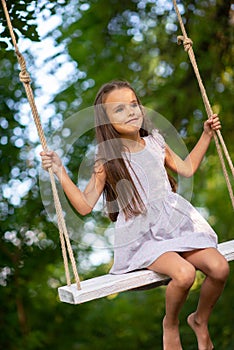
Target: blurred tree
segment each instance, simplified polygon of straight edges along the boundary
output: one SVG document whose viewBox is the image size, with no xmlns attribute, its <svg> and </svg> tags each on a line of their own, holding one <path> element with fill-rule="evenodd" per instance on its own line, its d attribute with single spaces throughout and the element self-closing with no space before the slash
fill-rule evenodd
<svg viewBox="0 0 234 350">
<path fill-rule="evenodd" d="M 0 7 L 1 27 L 0 76 L 0 96 L 1 100 L 0 121 L 1 202 L 0 277 L 1 312 L 0 317 L 0 348 L 12 350 L 49 348 L 62 350 L 66 347 L 73 349 L 94 349 L 161 349 L 161 322 L 164 306 L 164 288 L 145 292 L 130 292 L 75 307 L 58 303 L 56 288 L 65 282 L 56 226 L 52 224 L 41 202 L 39 184 L 37 180 L 37 139 L 31 135 L 33 126 L 30 121 L 24 92 L 18 78 L 18 70 L 1 8 Z M 186 54 L 176 43 L 176 37 L 180 32 L 171 1 L 128 0 L 124 2 L 100 0 L 21 1 L 17 3 L 7 0 L 17 36 L 22 43 L 24 37 L 33 42 L 52 38 L 57 47 L 63 47 L 37 64 L 33 47 L 24 52 L 33 78 L 38 76 L 35 67 L 39 70 L 50 61 L 54 62 L 47 74 L 53 76 L 65 63 L 61 57 L 66 53 L 65 59 L 73 64 L 74 72 L 49 104 L 54 112 L 47 119 L 42 115 L 46 133 L 50 136 L 58 129 L 63 118 L 68 118 L 74 113 L 92 105 L 96 92 L 103 83 L 113 79 L 125 79 L 131 81 L 141 97 L 144 105 L 158 111 L 176 126 L 189 148 L 195 143 L 202 129 L 202 120 L 206 118 L 196 82 Z M 187 30 L 194 43 L 194 49 L 207 91 L 215 111 L 219 112 L 223 123 L 223 134 L 233 157 L 234 152 L 232 139 L 233 79 L 233 6 L 231 1 L 185 1 L 179 5 Z M 215 150 L 211 147 L 194 181 L 193 203 L 202 208 L 211 223 L 220 235 L 220 241 L 232 238 L 233 214 Z M 233 349 L 234 344 L 233 329 L 233 314 L 230 304 L 234 282 L 232 274 L 211 320 L 211 331 L 217 348 L 223 350 Z M 87 146 L 93 139 L 93 131 L 90 130 L 78 139 L 66 156 L 70 171 L 75 181 L 78 167 L 89 150 Z M 92 245 L 78 244 L 74 240 L 73 245 L 84 278 L 107 272 L 110 266 L 103 264 L 91 268 L 89 258 L 92 253 Z M 187 314 L 194 309 L 198 294 L 195 288 L 182 312 L 182 340 L 186 349 L 196 349 L 195 339 L 183 320 Z M 60 24 L 40 38 L 37 31 L 39 13 L 45 24 L 54 16 L 61 18 Z M 92 213 L 85 221 L 95 227 L 108 226 L 107 218 L 101 218 L 101 213 Z M 41 89 L 36 80 L 34 84 L 36 98 L 41 96 Z M 84 223 L 77 227 L 78 231 L 86 227 Z"/>
</svg>

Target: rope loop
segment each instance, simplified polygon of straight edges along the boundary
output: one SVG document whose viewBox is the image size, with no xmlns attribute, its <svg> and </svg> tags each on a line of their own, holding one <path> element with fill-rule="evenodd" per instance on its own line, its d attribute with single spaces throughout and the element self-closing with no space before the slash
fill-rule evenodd
<svg viewBox="0 0 234 350">
<path fill-rule="evenodd" d="M 193 42 L 190 38 L 182 36 L 183 35 L 181 35 L 177 37 L 177 41 L 178 45 L 184 44 L 182 45 L 184 45 L 184 49 L 187 53 L 188 51 L 192 46 L 193 44 Z"/>
</svg>

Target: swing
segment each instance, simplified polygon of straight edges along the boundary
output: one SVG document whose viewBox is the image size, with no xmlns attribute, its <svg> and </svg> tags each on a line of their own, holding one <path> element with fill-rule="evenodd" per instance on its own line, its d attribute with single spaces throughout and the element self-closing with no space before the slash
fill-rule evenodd
<svg viewBox="0 0 234 350">
<path fill-rule="evenodd" d="M 67 285 L 58 288 L 58 292 L 60 301 L 72 304 L 78 304 L 110 295 L 129 290 L 138 290 L 161 286 L 167 284 L 169 280 L 168 276 L 162 275 L 146 269 L 132 272 L 120 275 L 113 275 L 109 274 L 86 280 L 81 282 L 78 273 L 62 210 L 58 194 L 52 169 L 49 169 L 49 173 L 57 217 L 63 259 L 64 263 Z M 19 75 L 20 79 L 24 86 L 41 143 L 44 151 L 48 150 L 45 136 L 43 131 L 30 84 L 31 80 L 26 68 L 26 64 L 23 55 L 19 52 L 5 0 L 1 0 L 12 40 L 21 70 Z M 178 44 L 183 43 L 185 51 L 187 51 L 197 79 L 207 114 L 209 118 L 213 113 L 200 76 L 192 46 L 192 41 L 188 37 L 180 14 L 177 5 L 176 0 L 172 0 L 177 14 L 183 36 L 178 36 Z M 234 209 L 234 199 L 233 192 L 223 155 L 224 154 L 230 167 L 233 178 L 234 176 L 234 169 L 231 159 L 219 129 L 214 135 L 214 139 L 229 193 L 232 205 Z M 218 249 L 228 262 L 234 260 L 234 240 L 230 240 L 219 244 Z M 68 264 L 68 256 L 71 262 L 75 283 L 71 285 L 71 281 Z"/>
</svg>

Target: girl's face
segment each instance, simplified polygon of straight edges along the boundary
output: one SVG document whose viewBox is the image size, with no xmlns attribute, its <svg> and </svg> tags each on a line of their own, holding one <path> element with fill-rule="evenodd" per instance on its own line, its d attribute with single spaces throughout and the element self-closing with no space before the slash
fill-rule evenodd
<svg viewBox="0 0 234 350">
<path fill-rule="evenodd" d="M 105 100 L 105 109 L 111 123 L 120 136 L 124 138 L 130 137 L 134 135 L 139 132 L 143 122 L 143 114 L 141 109 L 138 103 L 135 93 L 131 89 L 127 88 L 122 88 L 120 89 L 116 89 L 110 92 L 107 96 Z"/>
</svg>

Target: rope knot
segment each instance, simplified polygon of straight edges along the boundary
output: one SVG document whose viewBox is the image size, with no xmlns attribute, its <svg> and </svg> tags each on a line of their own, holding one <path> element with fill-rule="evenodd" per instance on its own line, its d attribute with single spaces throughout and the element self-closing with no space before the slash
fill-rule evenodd
<svg viewBox="0 0 234 350">
<path fill-rule="evenodd" d="M 177 39 L 178 46 L 179 45 L 183 43 L 184 47 L 184 49 L 186 52 L 192 47 L 193 43 L 193 42 L 190 38 L 182 36 L 178 36 Z"/>
<path fill-rule="evenodd" d="M 31 81 L 31 79 L 29 73 L 27 72 L 25 59 L 24 58 L 23 56 L 19 51 L 17 47 L 16 52 L 16 53 L 21 70 L 19 74 L 20 81 L 23 83 L 30 83 Z"/>
<path fill-rule="evenodd" d="M 29 73 L 25 70 L 26 71 L 21 71 L 19 74 L 20 81 L 23 83 L 30 83 L 31 81 L 31 79 Z"/>
</svg>

